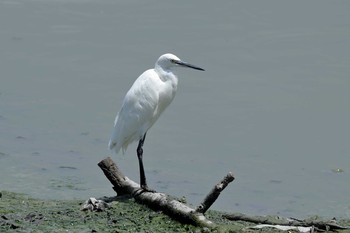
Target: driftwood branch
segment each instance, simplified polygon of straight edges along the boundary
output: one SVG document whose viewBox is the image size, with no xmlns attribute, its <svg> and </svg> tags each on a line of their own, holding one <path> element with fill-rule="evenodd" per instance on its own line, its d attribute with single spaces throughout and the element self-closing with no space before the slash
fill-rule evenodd
<svg viewBox="0 0 350 233">
<path fill-rule="evenodd" d="M 350 229 L 350 227 L 341 226 L 337 224 L 335 220 L 327 221 L 318 220 L 312 219 L 307 219 L 303 220 L 287 218 L 277 217 L 274 218 L 262 216 L 249 216 L 244 214 L 238 213 L 234 213 L 236 214 L 227 214 L 222 216 L 233 221 L 239 221 L 237 220 L 259 224 L 276 225 L 289 226 L 312 227 L 319 231 L 330 231 L 339 230 Z"/>
<path fill-rule="evenodd" d="M 230 171 L 219 183 L 215 185 L 208 195 L 207 195 L 203 201 L 196 209 L 197 212 L 201 213 L 205 213 L 216 200 L 219 196 L 222 191 L 226 188 L 228 184 L 234 180 L 234 177 L 232 173 Z"/>
<path fill-rule="evenodd" d="M 126 177 L 124 175 L 110 157 L 107 158 L 99 162 L 98 165 L 104 173 L 107 178 L 111 183 L 114 187 L 113 188 L 115 192 L 117 192 L 118 196 L 119 196 L 126 194 L 132 194 L 137 187 L 137 184 L 132 182 L 131 180 L 129 183 L 129 179 Z"/>
<path fill-rule="evenodd" d="M 127 194 L 132 195 L 137 202 L 144 204 L 153 209 L 160 210 L 167 214 L 171 217 L 182 222 L 190 223 L 196 225 L 211 227 L 215 226 L 212 222 L 207 219 L 203 214 L 213 203 L 217 198 L 222 190 L 234 179 L 232 173 L 230 173 L 218 184 L 214 188 L 211 193 L 209 193 L 201 205 L 196 210 L 180 202 L 167 194 L 155 192 L 146 192 L 140 188 L 140 185 L 126 177 L 120 170 L 110 157 L 109 157 L 97 163 L 113 186 L 113 189 L 117 192 L 118 196 Z"/>
</svg>

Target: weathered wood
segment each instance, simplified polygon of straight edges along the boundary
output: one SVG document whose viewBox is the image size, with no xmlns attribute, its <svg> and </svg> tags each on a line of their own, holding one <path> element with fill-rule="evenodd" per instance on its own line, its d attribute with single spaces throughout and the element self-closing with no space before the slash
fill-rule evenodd
<svg viewBox="0 0 350 233">
<path fill-rule="evenodd" d="M 205 198 L 201 204 L 196 208 L 196 212 L 203 213 L 205 213 L 216 200 L 219 196 L 222 191 L 227 187 L 227 185 L 235 179 L 232 173 L 230 172 L 217 184 L 216 184 L 210 192 Z"/>
<path fill-rule="evenodd" d="M 350 227 L 341 226 L 337 224 L 334 220 L 328 221 L 309 219 L 301 220 L 297 219 L 277 217 L 277 215 L 275 218 L 263 216 L 250 216 L 243 214 L 239 213 L 236 213 L 232 214 L 227 214 L 222 216 L 233 221 L 239 221 L 237 220 L 259 224 L 277 225 L 290 226 L 296 226 L 309 227 L 314 226 L 316 230 L 321 230 L 325 231 L 334 230 L 339 230 L 350 229 Z"/>
<path fill-rule="evenodd" d="M 130 182 L 128 178 L 124 176 L 124 175 L 110 157 L 107 157 L 107 158 L 99 162 L 98 165 L 102 170 L 107 178 L 111 183 L 113 185 L 113 189 L 117 192 L 118 196 L 131 193 L 136 189 L 137 185 L 136 183 L 134 184 Z"/>
<path fill-rule="evenodd" d="M 144 204 L 153 209 L 160 210 L 167 214 L 171 217 L 180 221 L 197 225 L 211 227 L 216 226 L 203 215 L 204 212 L 199 212 L 168 195 L 163 193 L 153 192 L 147 192 L 140 188 L 140 185 L 126 177 L 120 170 L 110 157 L 108 157 L 97 164 L 103 171 L 106 176 L 113 186 L 113 189 L 117 192 L 118 196 L 127 194 L 132 195 L 137 202 Z M 231 173 L 229 173 L 220 184 L 216 185 L 215 191 L 213 195 L 208 194 L 208 201 L 203 201 L 206 211 L 216 199 L 224 188 L 231 182 L 233 177 Z"/>
</svg>

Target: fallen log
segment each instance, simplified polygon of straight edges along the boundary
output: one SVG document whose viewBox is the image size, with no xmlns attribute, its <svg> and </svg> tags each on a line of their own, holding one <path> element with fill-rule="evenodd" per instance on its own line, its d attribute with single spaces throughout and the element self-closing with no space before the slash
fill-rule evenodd
<svg viewBox="0 0 350 233">
<path fill-rule="evenodd" d="M 220 194 L 223 189 L 231 182 L 235 179 L 234 178 L 231 172 L 218 184 L 214 187 L 201 204 L 195 209 L 192 208 L 179 201 L 175 198 L 163 193 L 153 192 L 148 192 L 141 189 L 139 184 L 126 177 L 110 157 L 108 157 L 97 164 L 102 170 L 107 178 L 111 183 L 118 196 L 123 195 L 130 195 L 138 202 L 144 204 L 153 209 L 162 211 L 171 217 L 181 222 L 193 224 L 194 225 L 210 227 L 215 227 L 215 224 L 209 220 L 204 215 L 205 211 L 213 204 Z"/>
</svg>

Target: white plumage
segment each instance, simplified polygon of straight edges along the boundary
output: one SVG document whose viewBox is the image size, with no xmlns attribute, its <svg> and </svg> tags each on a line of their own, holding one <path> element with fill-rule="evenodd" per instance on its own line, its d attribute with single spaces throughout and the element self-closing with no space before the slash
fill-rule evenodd
<svg viewBox="0 0 350 233">
<path fill-rule="evenodd" d="M 142 159 L 142 147 L 145 136 L 150 127 L 152 126 L 161 114 L 174 98 L 177 90 L 178 78 L 172 69 L 178 66 L 187 67 L 199 70 L 203 70 L 203 69 L 182 61 L 176 56 L 172 54 L 163 54 L 157 61 L 154 68 L 146 71 L 138 77 L 126 95 L 121 108 L 115 119 L 113 131 L 109 143 L 109 149 L 115 151 L 117 154 L 121 148 L 124 154 L 129 144 L 135 141 L 140 141 L 138 149 L 141 148 L 141 161 Z M 140 161 L 139 151 L 138 156 Z"/>
</svg>

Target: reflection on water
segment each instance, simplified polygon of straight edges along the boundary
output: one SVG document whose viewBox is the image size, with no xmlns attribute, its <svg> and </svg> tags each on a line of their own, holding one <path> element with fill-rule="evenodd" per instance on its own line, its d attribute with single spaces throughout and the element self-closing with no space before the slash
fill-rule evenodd
<svg viewBox="0 0 350 233">
<path fill-rule="evenodd" d="M 302 217 L 310 215 L 349 217 L 350 131 L 349 84 L 349 69 L 350 39 L 348 1 L 334 4 L 327 1 L 307 2 L 278 2 L 260 1 L 215 3 L 210 1 L 181 4 L 170 2 L 140 4 L 136 2 L 121 3 L 107 0 L 97 2 L 81 0 L 17 1 L 0 1 L 0 72 L 0 163 L 1 189 L 28 193 L 39 198 L 86 198 L 90 196 L 114 195 L 112 188 L 96 164 L 109 154 L 107 146 L 115 115 L 127 90 L 142 71 L 153 66 L 160 54 L 171 52 L 206 69 L 203 73 L 180 70 L 179 90 L 174 102 L 150 131 L 145 146 L 144 163 L 151 188 L 179 196 L 186 196 L 189 203 L 198 204 L 216 182 L 231 170 L 237 178 L 223 193 L 212 208 L 229 211 L 238 211 L 255 214 L 277 214 Z M 135 150 L 137 145 L 131 145 L 125 156 L 112 155 L 126 175 L 138 181 L 138 167 Z"/>
</svg>

